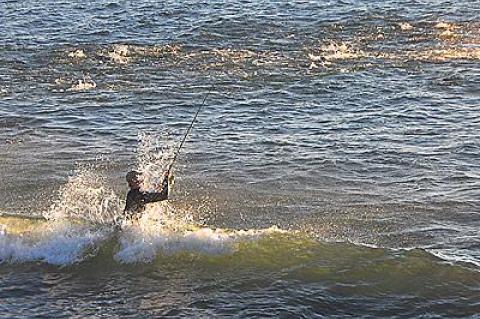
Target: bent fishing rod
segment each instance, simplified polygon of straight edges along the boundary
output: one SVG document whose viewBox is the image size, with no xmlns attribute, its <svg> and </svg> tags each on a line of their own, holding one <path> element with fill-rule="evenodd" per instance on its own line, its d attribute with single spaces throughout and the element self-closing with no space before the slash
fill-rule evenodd
<svg viewBox="0 0 480 319">
<path fill-rule="evenodd" d="M 214 85 L 212 85 L 207 93 L 203 99 L 202 103 L 201 104 L 198 108 L 188 128 L 175 153 L 173 158 L 168 167 L 167 172 L 170 172 L 174 164 L 181 149 L 194 124 L 197 118 L 197 117 L 201 110 L 204 106 L 207 99 L 213 89 Z"/>
</svg>

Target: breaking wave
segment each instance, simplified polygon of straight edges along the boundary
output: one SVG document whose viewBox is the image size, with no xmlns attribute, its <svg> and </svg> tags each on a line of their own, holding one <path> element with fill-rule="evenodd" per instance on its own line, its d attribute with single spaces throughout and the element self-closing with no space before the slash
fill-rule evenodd
<svg viewBox="0 0 480 319">
<path fill-rule="evenodd" d="M 39 261 L 54 265 L 68 265 L 80 262 L 95 255 L 99 243 L 107 238 L 108 231 L 102 230 L 94 230 L 84 227 L 75 226 L 67 223 L 59 222 L 61 223 L 53 222 L 36 228 L 26 232 L 22 232 L 17 229 L 17 233 L 10 233 L 9 227 L 4 225 L 0 235 L 0 262 L 15 263 L 19 263 Z M 6 219 L 1 219 L 5 223 Z"/>
<path fill-rule="evenodd" d="M 126 224 L 121 228 L 106 227 L 64 220 L 60 221 L 41 220 L 17 216 L 6 216 L 0 217 L 0 224 L 2 228 L 0 232 L 0 262 L 7 263 L 40 262 L 56 265 L 69 265 L 78 263 L 96 257 L 102 245 L 107 245 L 106 241 L 112 241 L 117 248 L 110 257 L 121 263 L 141 263 L 152 262 L 160 255 L 171 255 L 182 253 L 216 255 L 233 254 L 236 250 L 237 243 L 251 241 L 274 234 L 287 233 L 275 227 L 261 230 L 233 230 L 213 229 L 180 222 L 175 223 L 166 220 L 158 221 L 152 216 L 159 216 L 150 211 L 136 224 Z"/>
</svg>

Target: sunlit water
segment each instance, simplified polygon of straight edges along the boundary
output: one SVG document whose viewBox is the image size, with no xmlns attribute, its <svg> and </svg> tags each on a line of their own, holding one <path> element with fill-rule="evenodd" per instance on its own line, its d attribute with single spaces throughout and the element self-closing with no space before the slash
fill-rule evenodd
<svg viewBox="0 0 480 319">
<path fill-rule="evenodd" d="M 479 317 L 480 292 L 480 137 L 480 29 L 478 1 L 373 2 L 347 1 L 138 2 L 130 3 L 95 1 L 87 3 L 2 1 L 0 5 L 0 214 L 0 317 L 110 316 L 129 317 L 406 317 Z M 168 165 L 195 112 L 206 96 L 205 105 L 174 167 L 175 181 L 170 201 L 151 206 L 138 225 L 124 225 L 120 231 L 111 224 L 121 216 L 127 187 L 123 176 L 132 167 L 146 172 L 146 188 L 153 188 Z"/>
</svg>

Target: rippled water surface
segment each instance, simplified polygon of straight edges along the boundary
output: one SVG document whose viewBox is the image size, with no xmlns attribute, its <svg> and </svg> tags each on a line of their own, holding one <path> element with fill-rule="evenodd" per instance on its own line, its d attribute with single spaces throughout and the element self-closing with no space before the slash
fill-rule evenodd
<svg viewBox="0 0 480 319">
<path fill-rule="evenodd" d="M 0 1 L 0 224 L 0 317 L 168 316 L 173 317 L 472 317 L 480 317 L 480 134 L 480 40 L 479 1 L 138 1 L 134 3 L 95 0 L 87 3 L 47 1 Z M 168 164 L 202 100 L 206 101 L 174 167 L 176 180 L 169 202 L 150 206 L 140 224 L 113 231 L 111 221 L 121 215 L 126 191 L 125 172 L 135 167 L 145 172 L 147 188 L 152 186 Z"/>
</svg>

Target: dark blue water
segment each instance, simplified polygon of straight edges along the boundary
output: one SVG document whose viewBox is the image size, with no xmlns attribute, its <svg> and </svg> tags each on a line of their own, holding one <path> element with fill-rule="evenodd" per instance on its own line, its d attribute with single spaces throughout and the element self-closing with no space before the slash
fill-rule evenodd
<svg viewBox="0 0 480 319">
<path fill-rule="evenodd" d="M 0 308 L 6 317 L 98 316 L 247 317 L 475 317 L 479 315 L 480 215 L 480 93 L 479 1 L 384 1 L 348 1 L 124 2 L 98 1 L 87 3 L 2 1 L 0 5 L 0 213 L 15 215 L 0 218 Z M 131 168 L 143 169 L 150 184 L 162 173 L 205 96 L 206 102 L 174 166 L 176 179 L 169 203 L 149 209 L 163 224 L 145 220 L 145 227 L 114 234 L 107 224 L 121 214 L 127 188 L 123 175 Z M 31 216 L 46 216 L 50 221 L 35 221 Z"/>
</svg>

